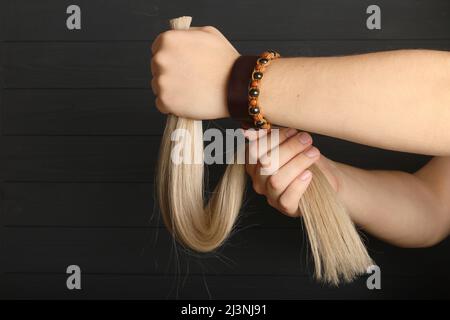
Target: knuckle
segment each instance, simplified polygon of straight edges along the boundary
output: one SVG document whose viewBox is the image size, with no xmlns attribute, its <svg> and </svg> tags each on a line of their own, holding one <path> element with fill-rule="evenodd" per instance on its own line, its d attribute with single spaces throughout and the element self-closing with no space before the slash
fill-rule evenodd
<svg viewBox="0 0 450 320">
<path fill-rule="evenodd" d="M 256 169 L 258 170 L 259 168 L 258 164 L 257 149 L 254 144 L 250 144 L 248 148 L 248 162 L 251 164 L 256 165 Z"/>
<path fill-rule="evenodd" d="M 154 94 L 157 95 L 158 91 L 158 88 L 156 83 L 156 79 L 154 78 L 152 78 L 151 81 L 151 88 Z"/>
<path fill-rule="evenodd" d="M 271 198 L 267 197 L 266 200 L 269 205 L 275 208 L 276 208 L 276 204 Z"/>
<path fill-rule="evenodd" d="M 279 206 L 282 210 L 286 212 L 289 211 L 290 206 L 288 201 L 284 198 L 282 196 L 279 200 Z"/>
<path fill-rule="evenodd" d="M 290 203 L 289 199 L 286 198 L 282 196 L 279 200 L 279 206 L 282 211 L 289 216 L 296 216 L 297 208 L 298 207 L 294 204 Z"/>
<path fill-rule="evenodd" d="M 166 85 L 169 83 L 168 78 L 166 75 L 158 75 L 155 80 L 155 82 L 158 87 L 162 89 L 164 89 L 169 86 Z"/>
<path fill-rule="evenodd" d="M 202 27 L 202 30 L 209 32 L 213 32 L 214 33 L 219 31 L 214 27 L 209 25 L 207 26 Z"/>
<path fill-rule="evenodd" d="M 260 185 L 256 182 L 253 182 L 253 186 L 252 184 L 254 190 L 257 194 L 261 195 L 263 194 L 263 190 Z"/>
<path fill-rule="evenodd" d="M 316 158 L 315 157 L 314 162 L 318 161 L 321 157 L 321 153 L 319 149 L 316 150 L 318 150 L 318 154 Z"/>
<path fill-rule="evenodd" d="M 287 216 L 292 218 L 297 217 L 299 216 L 297 212 L 297 210 L 289 209 L 291 210 L 286 210 L 284 211 Z"/>
<path fill-rule="evenodd" d="M 177 32 L 174 30 L 168 30 L 160 34 L 160 41 L 162 46 L 163 46 L 174 43 L 176 40 L 177 36 Z"/>
<path fill-rule="evenodd" d="M 152 65 L 155 65 L 153 66 L 158 67 L 165 64 L 165 58 L 163 53 L 159 52 L 158 52 L 154 54 L 152 58 Z"/>
<path fill-rule="evenodd" d="M 158 95 L 158 97 L 161 103 L 164 107 L 165 109 L 169 109 L 168 106 L 170 106 L 172 103 L 172 99 L 170 94 L 168 94 L 166 90 L 161 90 Z"/>
<path fill-rule="evenodd" d="M 279 189 L 281 185 L 281 182 L 278 176 L 277 175 L 273 175 L 268 178 L 268 182 L 269 186 L 273 189 Z"/>
<path fill-rule="evenodd" d="M 151 49 L 152 53 L 158 52 L 157 51 L 158 49 L 161 44 L 162 36 L 161 32 L 160 34 L 158 34 L 154 40 L 151 45 Z"/>
<path fill-rule="evenodd" d="M 293 153 L 299 153 L 301 150 L 301 144 L 298 142 L 297 135 L 293 137 L 289 139 L 289 140 L 285 145 L 287 149 L 288 152 Z"/>
<path fill-rule="evenodd" d="M 156 98 L 155 101 L 155 105 L 158 110 L 163 113 L 165 113 L 165 109 L 163 105 L 163 104 L 159 98 Z"/>
</svg>

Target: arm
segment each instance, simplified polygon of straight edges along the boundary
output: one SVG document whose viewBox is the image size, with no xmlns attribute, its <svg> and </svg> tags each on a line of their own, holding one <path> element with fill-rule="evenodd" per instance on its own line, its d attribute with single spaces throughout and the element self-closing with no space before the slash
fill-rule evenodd
<svg viewBox="0 0 450 320">
<path fill-rule="evenodd" d="M 324 165 L 336 168 L 334 172 L 339 182 L 338 194 L 351 215 L 353 220 L 365 230 L 375 236 L 393 244 L 404 247 L 424 247 L 433 245 L 446 238 L 450 233 L 450 157 L 438 157 L 433 159 L 419 171 L 414 174 L 395 171 L 364 170 L 323 159 Z"/>
<path fill-rule="evenodd" d="M 306 130 L 383 148 L 437 155 L 450 155 L 450 131 L 448 127 L 450 120 L 450 52 L 426 50 L 399 50 L 394 51 L 339 57 L 305 58 L 283 58 L 273 62 L 266 70 L 261 86 L 260 104 L 268 120 L 278 125 Z M 186 31 L 172 30 L 160 34 L 152 45 L 152 88 L 156 95 L 156 106 L 161 112 L 194 119 L 214 119 L 228 116 L 226 93 L 228 77 L 234 62 L 239 54 L 218 30 L 212 27 L 204 27 Z M 185 108 L 187 100 L 194 108 Z"/>
<path fill-rule="evenodd" d="M 280 143 L 277 147 L 280 161 L 278 170 L 271 175 L 261 175 L 259 170 L 260 164 L 256 165 L 247 164 L 246 169 L 252 179 L 254 188 L 257 193 L 265 195 L 270 205 L 290 216 L 300 216 L 298 203 L 313 177 L 308 169 L 314 162 L 322 170 L 356 224 L 375 236 L 398 246 L 407 247 L 424 247 L 433 245 L 450 235 L 450 157 L 436 157 L 415 174 L 410 174 L 398 171 L 365 170 L 332 161 L 320 155 L 318 149 L 312 146 L 312 138 L 305 133 L 288 133 L 287 129 L 281 129 L 280 134 Z M 263 164 L 268 151 L 262 150 L 258 157 Z"/>
<path fill-rule="evenodd" d="M 283 126 L 292 127 L 387 149 L 437 155 L 450 155 L 450 52 L 423 50 L 399 50 L 393 51 L 338 57 L 308 58 L 288 58 L 276 60 L 267 68 L 261 86 L 260 102 L 269 121 Z"/>
</svg>

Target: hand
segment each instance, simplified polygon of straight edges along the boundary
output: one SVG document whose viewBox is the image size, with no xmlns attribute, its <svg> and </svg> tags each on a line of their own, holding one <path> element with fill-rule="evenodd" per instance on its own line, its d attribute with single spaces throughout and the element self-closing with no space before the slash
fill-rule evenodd
<svg viewBox="0 0 450 320">
<path fill-rule="evenodd" d="M 254 189 L 256 193 L 266 196 L 267 200 L 270 205 L 288 216 L 296 217 L 301 215 L 299 208 L 299 203 L 300 199 L 312 180 L 312 173 L 308 168 L 313 164 L 318 162 L 321 157 L 318 149 L 312 145 L 312 138 L 307 132 L 299 132 L 294 129 L 282 128 L 279 132 L 279 144 L 275 146 L 269 151 L 270 143 L 266 149 L 257 150 L 250 145 L 256 143 L 261 139 L 266 137 L 257 136 L 256 131 L 246 131 L 245 135 L 250 140 L 249 149 L 249 158 L 252 157 L 259 159 L 257 164 L 246 164 L 246 170 L 252 180 Z M 278 166 L 272 169 L 274 172 L 268 175 L 261 174 L 261 169 L 265 167 L 269 164 L 268 158 L 274 154 L 278 156 Z M 332 166 L 323 164 L 327 170 L 322 170 L 330 181 L 332 186 L 336 188 L 336 181 L 332 174 Z"/>
<path fill-rule="evenodd" d="M 233 65 L 239 54 L 231 44 L 215 27 L 192 28 L 188 30 L 170 30 L 159 35 L 152 44 L 153 57 L 151 61 L 151 69 L 153 77 L 151 83 L 152 89 L 156 96 L 156 106 L 162 113 L 170 113 L 182 117 L 199 120 L 216 119 L 229 116 L 227 105 L 227 85 L 229 74 Z"/>
</svg>

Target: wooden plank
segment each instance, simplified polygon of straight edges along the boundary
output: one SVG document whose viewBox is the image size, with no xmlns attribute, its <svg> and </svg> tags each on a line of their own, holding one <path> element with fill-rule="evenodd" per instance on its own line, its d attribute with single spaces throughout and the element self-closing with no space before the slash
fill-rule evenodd
<svg viewBox="0 0 450 320">
<path fill-rule="evenodd" d="M 156 136 L 110 137 L 94 137 L 3 137 L 0 141 L 5 163 L 0 172 L 0 178 L 9 181 L 36 181 L 83 182 L 90 181 L 94 182 L 109 181 L 128 182 L 132 181 L 143 182 L 151 182 L 153 178 L 160 138 Z M 427 162 L 431 157 L 388 151 L 321 136 L 316 136 L 315 143 L 325 155 L 335 160 L 365 168 L 394 169 L 409 171 L 417 170 Z M 211 168 L 212 177 L 217 176 L 224 165 L 216 165 Z"/>
<path fill-rule="evenodd" d="M 162 134 L 165 122 L 165 116 L 160 113 L 154 105 L 154 97 L 150 90 L 142 89 L 127 89 L 123 90 L 111 89 L 98 90 L 94 89 L 66 89 L 58 90 L 46 89 L 42 90 L 26 89 L 19 90 L 5 90 L 2 108 L 3 121 L 2 134 L 7 135 L 156 135 Z"/>
<path fill-rule="evenodd" d="M 123 275 L 101 275 L 83 274 L 82 279 L 82 290 L 67 290 L 65 283 L 68 275 L 62 274 L 5 274 L 0 281 L 0 297 L 8 299 L 106 299 L 229 299 L 301 299 L 324 298 L 370 298 L 383 297 L 382 293 L 366 290 L 364 280 L 341 289 L 323 288 L 312 282 L 308 278 L 296 276 L 289 277 L 281 276 L 225 276 L 221 277 L 192 275 L 184 276 L 159 276 L 141 275 L 137 276 Z"/>
<path fill-rule="evenodd" d="M 6 38 L 6 28 L 7 20 L 6 15 L 8 10 L 6 9 L 7 3 L 6 1 L 2 1 L 1 3 L 0 1 L 0 41 L 4 41 Z"/>
<path fill-rule="evenodd" d="M 5 43 L 5 88 L 39 88 L 43 89 L 56 88 L 60 89 L 69 88 L 83 89 L 88 88 L 115 88 L 119 89 L 136 88 L 149 90 L 151 78 L 150 69 L 150 59 L 151 55 L 149 42 L 113 42 L 41 43 L 15 43 Z M 357 41 L 338 42 L 332 41 L 318 42 L 314 41 L 276 42 L 240 42 L 235 45 L 241 52 L 254 54 L 269 47 L 275 47 L 286 56 L 314 56 L 333 55 L 357 53 L 404 48 L 428 48 L 450 50 L 450 40 L 438 41 L 422 41 L 401 42 Z"/>
<path fill-rule="evenodd" d="M 45 183 L 17 182 L 2 184 L 3 206 L 2 221 L 4 226 L 25 227 L 39 226 L 44 227 L 137 227 L 143 228 L 147 227 L 163 226 L 154 198 L 154 188 L 152 183 Z M 249 190 L 239 220 L 239 227 L 281 227 L 299 229 L 299 223 L 297 219 L 291 219 L 281 214 L 267 204 L 264 197 L 255 194 Z"/>
<path fill-rule="evenodd" d="M 121 90 L 115 89 L 63 89 L 59 90 L 49 89 L 4 89 L 2 111 L 2 115 L 5 119 L 2 123 L 2 135 L 35 136 L 40 135 L 51 136 L 100 135 L 98 136 L 118 135 L 127 136 L 162 135 L 166 121 L 166 116 L 160 113 L 154 105 L 154 97 L 151 91 L 146 89 L 125 89 Z M 230 119 L 220 119 L 204 123 L 204 127 L 231 128 L 236 128 L 238 124 Z"/>
<path fill-rule="evenodd" d="M 5 55 L 6 50 L 5 47 L 5 43 L 0 41 L 0 98 L 1 99 L 3 95 L 3 89 L 5 82 L 5 64 L 6 60 Z M 0 102 L 1 103 L 2 102 L 0 99 Z"/>
<path fill-rule="evenodd" d="M 262 276 L 256 275 L 234 276 L 201 276 L 195 275 L 163 276 L 159 275 L 155 276 L 145 275 L 132 276 L 128 275 L 82 274 L 82 290 L 67 290 L 66 284 L 67 274 L 27 273 L 17 274 L 7 274 L 0 278 L 0 297 L 8 299 L 160 299 L 222 299 L 226 300 L 249 299 L 350 299 L 446 299 L 450 297 L 448 288 L 449 282 L 448 277 L 437 276 L 433 274 L 421 277 L 398 277 L 382 276 L 382 290 L 368 290 L 365 279 L 361 279 L 352 284 L 333 288 L 319 285 L 304 277 L 294 276 Z"/>
<path fill-rule="evenodd" d="M 193 254 L 179 249 L 175 251 L 173 241 L 164 228 L 37 228 L 3 228 L 3 247 L 2 260 L 4 272 L 50 272 L 55 273 L 64 272 L 67 266 L 73 264 L 79 265 L 86 273 L 147 274 L 160 274 L 263 275 L 296 275 L 311 276 L 312 266 L 308 264 L 307 248 L 304 235 L 299 228 L 262 228 L 248 227 L 238 229 L 219 251 L 207 254 Z M 408 249 L 396 248 L 369 237 L 368 244 L 369 251 L 374 260 L 380 267 L 383 275 L 400 276 L 426 276 L 431 274 L 445 276 L 450 266 L 450 258 L 447 253 L 450 248 L 450 238 L 435 247 L 424 249 Z"/>
<path fill-rule="evenodd" d="M 118 43 L 85 43 L 7 43 L 5 50 L 5 88 L 12 88 L 138 88 L 150 89 L 150 49 L 148 43 L 136 43 L 132 42 Z"/>
<path fill-rule="evenodd" d="M 194 19 L 193 25 L 215 25 L 231 38 L 243 40 L 256 39 L 341 39 L 370 38 L 374 39 L 449 38 L 450 22 L 448 18 L 450 11 L 450 4 L 447 0 L 417 1 L 399 0 L 395 1 L 379 0 L 376 4 L 381 7 L 382 29 L 373 31 L 366 28 L 366 8 L 374 2 L 367 0 L 342 0 L 338 2 L 331 0 L 280 1 L 275 4 L 269 0 L 252 0 L 213 2 L 206 0 L 183 1 L 137 0 L 84 0 L 76 2 L 82 9 L 81 30 L 68 30 L 65 22 L 67 17 L 66 8 L 73 2 L 54 0 L 37 1 L 27 0 L 17 0 L 8 2 L 5 15 L 7 19 L 6 39 L 10 41 L 38 41 L 61 40 L 68 41 L 91 40 L 150 40 L 160 32 L 167 29 L 168 19 L 182 15 L 192 15 Z M 249 13 L 253 14 L 250 22 Z"/>
<path fill-rule="evenodd" d="M 156 212 L 153 196 L 154 189 L 152 183 L 28 183 L 6 183 L 2 184 L 3 202 L 3 226 L 65 226 L 78 227 L 82 226 L 121 227 L 147 227 L 161 225 L 163 223 L 157 223 Z"/>
<path fill-rule="evenodd" d="M 47 228 L 4 228 L 3 268 L 5 272 L 64 272 L 67 266 L 73 264 L 79 265 L 85 272 L 94 273 L 108 272 L 130 274 L 177 274 L 181 273 L 198 274 L 208 273 L 217 275 L 226 274 L 307 274 L 306 269 L 302 266 L 305 262 L 302 252 L 302 242 L 300 228 L 280 233 L 277 229 L 246 228 L 236 231 L 223 247 L 216 252 L 204 255 L 184 252 L 180 247 L 176 252 L 172 240 L 164 228 Z M 255 263 L 260 266 L 255 271 Z"/>
<path fill-rule="evenodd" d="M 4 172 L 2 177 L 6 180 L 70 181 L 137 181 L 148 182 L 152 180 L 154 173 L 153 169 L 155 165 L 160 137 L 3 137 L 2 145 L 5 149 L 4 155 L 6 163 L 3 168 Z"/>
<path fill-rule="evenodd" d="M 131 44 L 89 43 L 39 45 L 33 44 L 8 44 L 9 52 L 7 87 L 74 87 L 78 89 L 4 89 L 2 109 L 2 133 L 6 135 L 142 135 L 161 134 L 165 117 L 158 112 L 154 105 L 154 97 L 150 89 L 146 88 L 150 80 L 148 60 L 143 58 L 148 54 L 149 42 Z M 403 48 L 423 48 L 443 50 L 450 50 L 450 40 L 446 41 L 302 41 L 273 43 L 275 47 L 280 48 L 288 55 L 337 55 Z M 268 46 L 265 42 L 236 42 L 240 52 L 259 52 Z M 84 86 L 100 87 L 117 86 L 122 89 L 79 89 Z M 127 86 L 140 87 L 139 89 L 122 88 Z M 139 61 L 134 57 L 142 57 Z M 72 61 L 78 61 L 76 66 Z"/>
<path fill-rule="evenodd" d="M 318 135 L 313 135 L 314 143 L 324 155 L 336 161 L 348 164 L 354 166 L 367 169 L 398 170 L 411 173 L 416 171 L 427 163 L 433 157 L 422 155 L 385 150 L 354 143 L 326 136 Z"/>
</svg>

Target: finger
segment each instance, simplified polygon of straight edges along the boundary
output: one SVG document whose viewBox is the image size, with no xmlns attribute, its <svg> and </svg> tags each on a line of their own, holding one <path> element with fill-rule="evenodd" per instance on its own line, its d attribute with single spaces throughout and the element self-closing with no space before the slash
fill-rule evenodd
<svg viewBox="0 0 450 320">
<path fill-rule="evenodd" d="M 172 30 L 167 30 L 157 35 L 151 46 L 151 51 L 153 55 L 158 52 L 162 47 L 163 50 L 166 46 L 170 46 L 173 44 L 177 45 L 179 42 L 180 38 L 179 38 L 182 33 L 188 31 L 186 30 L 174 30 L 170 29 Z"/>
<path fill-rule="evenodd" d="M 156 64 L 155 60 L 152 58 L 150 61 L 150 69 L 152 77 L 155 77 L 157 73 L 158 67 Z"/>
<path fill-rule="evenodd" d="M 248 151 L 247 153 L 247 157 L 245 165 L 245 169 L 247 173 L 251 178 L 253 186 L 254 191 L 259 194 L 264 194 L 265 190 L 265 181 L 262 180 L 260 176 L 256 174 L 256 173 L 258 169 L 257 169 L 260 165 L 259 163 L 253 164 L 249 163 L 248 158 Z M 248 146 L 246 146 L 247 152 L 248 150 Z"/>
<path fill-rule="evenodd" d="M 312 173 L 310 170 L 306 170 L 294 179 L 282 194 L 279 198 L 278 205 L 282 212 L 289 216 L 295 217 L 296 216 L 300 216 L 301 214 L 299 207 L 300 200 L 304 193 L 308 187 L 312 180 Z"/>
<path fill-rule="evenodd" d="M 224 38 L 225 38 L 221 32 L 216 28 L 212 26 L 204 26 L 201 28 L 202 30 L 215 35 L 220 36 Z"/>
<path fill-rule="evenodd" d="M 260 165 L 261 164 L 257 162 L 256 164 L 249 163 L 248 159 L 247 157 L 245 165 L 245 169 L 247 173 L 250 177 L 252 181 L 255 192 L 259 194 L 264 194 L 265 192 L 265 185 L 266 185 L 265 181 L 268 177 L 262 177 L 256 173 L 259 172 Z M 247 148 L 248 150 L 248 145 Z"/>
<path fill-rule="evenodd" d="M 224 42 L 225 43 L 237 53 L 239 52 L 236 49 L 225 36 L 226 35 L 223 35 L 221 31 L 216 28 L 212 26 L 204 26 L 206 27 L 202 27 L 202 30 L 210 33 L 221 38 Z"/>
<path fill-rule="evenodd" d="M 258 192 L 256 193 L 265 194 L 270 197 L 278 197 L 283 190 L 276 190 L 267 188 L 267 182 L 271 174 L 277 170 L 281 166 L 277 166 L 274 171 L 261 162 L 263 161 L 252 161 L 248 161 L 247 164 L 246 169 L 252 179 L 253 183 L 253 189 Z M 294 129 L 284 128 L 279 130 L 279 133 L 277 139 L 284 142 L 281 144 L 283 145 L 293 138 L 291 143 L 299 145 L 301 144 L 300 140 L 294 135 L 298 132 Z M 252 157 L 252 151 L 253 153 L 253 158 L 255 158 L 255 153 L 262 152 L 267 149 L 267 142 L 265 146 L 260 146 L 259 150 L 255 148 L 256 149 L 251 150 L 252 146 L 252 143 L 256 143 L 253 146 L 258 146 L 256 142 L 261 142 L 262 138 L 254 141 L 250 142 L 249 147 L 249 157 Z M 281 153 L 290 148 L 285 146 Z M 275 143 L 275 148 L 278 148 L 278 144 Z M 286 181 L 285 183 L 286 185 L 291 181 Z M 273 137 L 270 137 L 273 142 Z M 265 170 L 260 170 L 264 167 Z M 303 149 L 307 148 L 305 146 Z M 293 157 L 293 155 L 289 157 Z M 284 161 L 287 162 L 288 160 Z"/>
<path fill-rule="evenodd" d="M 267 133 L 267 130 L 255 130 L 251 129 L 244 132 L 244 136 L 249 140 L 248 149 L 249 159 L 249 163 L 256 164 L 258 160 L 261 160 L 261 157 L 268 153 L 271 149 L 275 148 L 280 144 L 290 137 L 296 134 L 298 130 L 289 128 L 284 128 L 280 129 L 276 128 L 271 131 L 272 132 Z"/>
<path fill-rule="evenodd" d="M 156 79 L 156 77 L 152 77 L 151 82 L 151 88 L 155 96 L 157 96 L 159 92 L 159 88 L 158 83 Z"/>
<path fill-rule="evenodd" d="M 280 140 L 279 139 L 279 143 L 281 143 L 289 137 L 297 133 L 297 130 L 292 128 L 287 128 L 281 127 L 283 128 L 273 128 L 270 132 L 266 129 L 262 129 L 256 130 L 252 128 L 250 129 L 244 130 L 244 135 L 249 141 L 253 141 L 257 139 L 260 139 L 268 135 L 267 139 L 269 139 L 270 135 L 276 130 L 280 131 L 279 132 L 278 136 Z"/>
<path fill-rule="evenodd" d="M 150 65 L 151 72 L 153 76 L 156 76 L 163 73 L 167 69 L 168 63 L 167 55 L 161 52 L 159 52 L 151 56 Z"/>
<path fill-rule="evenodd" d="M 246 163 L 245 166 L 246 173 L 253 179 L 255 171 L 255 169 L 256 165 L 254 164 L 250 164 Z"/>
<path fill-rule="evenodd" d="M 161 45 L 162 33 L 160 33 L 155 39 L 152 43 L 151 48 L 152 55 L 153 54 L 155 54 L 159 49 Z"/>
<path fill-rule="evenodd" d="M 254 130 L 256 129 L 251 128 L 250 129 L 244 130 L 244 137 L 248 139 L 249 141 L 253 141 L 260 138 L 264 137 L 268 132 L 266 129 Z"/>
<path fill-rule="evenodd" d="M 272 150 L 260 158 L 260 162 L 264 168 L 268 169 L 268 173 L 272 171 L 274 172 L 284 165 L 290 160 L 298 154 L 304 151 L 310 146 L 312 142 L 312 138 L 309 134 L 305 132 L 301 132 L 289 138 L 277 147 L 272 149 Z"/>
<path fill-rule="evenodd" d="M 221 38 L 225 38 L 223 35 L 219 30 L 212 26 L 201 26 L 199 27 L 191 27 L 190 26 L 189 31 L 201 31 L 205 32 L 219 36 L 223 37 Z"/>
<path fill-rule="evenodd" d="M 319 159 L 320 153 L 318 149 L 312 146 L 304 152 L 300 153 L 279 169 L 278 172 L 270 176 L 267 181 L 267 188 L 269 193 L 276 197 L 280 196 L 292 181 L 315 162 Z"/>
<path fill-rule="evenodd" d="M 199 31 L 210 32 L 209 27 L 207 26 L 193 26 L 191 27 L 187 30 L 180 30 L 183 31 Z"/>
<path fill-rule="evenodd" d="M 254 171 L 252 180 L 253 182 L 253 187 L 257 193 L 264 194 L 269 197 L 270 195 L 268 192 L 267 186 L 267 182 L 270 177 L 270 175 L 263 175 L 259 174 L 261 170 L 261 165 L 258 161 L 258 164 L 254 165 Z"/>
<path fill-rule="evenodd" d="M 157 108 L 161 113 L 165 114 L 169 113 L 166 110 L 164 105 L 159 98 L 158 96 L 155 100 L 155 104 Z"/>
<path fill-rule="evenodd" d="M 249 175 L 252 180 L 255 178 L 256 169 L 257 165 L 255 164 L 250 164 L 246 162 L 245 165 L 245 170 L 248 175 Z"/>
</svg>

